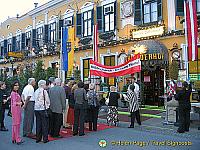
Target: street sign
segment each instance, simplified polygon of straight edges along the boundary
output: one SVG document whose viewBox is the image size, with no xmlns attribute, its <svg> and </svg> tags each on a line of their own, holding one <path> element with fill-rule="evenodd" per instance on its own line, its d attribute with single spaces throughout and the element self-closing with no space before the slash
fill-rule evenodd
<svg viewBox="0 0 200 150">
<path fill-rule="evenodd" d="M 22 58 L 23 56 L 24 55 L 20 52 L 8 52 L 8 56 L 11 57 Z"/>
</svg>

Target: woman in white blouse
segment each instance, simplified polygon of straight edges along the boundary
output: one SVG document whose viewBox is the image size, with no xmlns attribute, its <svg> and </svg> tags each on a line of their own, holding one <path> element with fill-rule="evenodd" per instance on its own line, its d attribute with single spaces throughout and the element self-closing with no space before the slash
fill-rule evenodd
<svg viewBox="0 0 200 150">
<path fill-rule="evenodd" d="M 35 107 L 36 123 L 36 143 L 40 142 L 42 139 L 43 137 L 43 142 L 46 143 L 48 142 L 48 120 L 47 109 L 49 109 L 50 104 L 50 100 L 47 91 L 45 90 L 46 86 L 46 81 L 44 80 L 40 80 L 38 83 L 38 88 L 35 92 L 34 95 L 35 103 Z"/>
</svg>

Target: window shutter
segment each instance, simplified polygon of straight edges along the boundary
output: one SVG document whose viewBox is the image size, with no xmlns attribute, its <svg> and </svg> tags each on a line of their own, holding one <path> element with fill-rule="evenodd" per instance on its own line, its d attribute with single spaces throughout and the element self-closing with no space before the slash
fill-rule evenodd
<svg viewBox="0 0 200 150">
<path fill-rule="evenodd" d="M 16 37 L 14 37 L 16 36 L 12 37 L 12 50 L 13 52 L 17 51 L 16 46 Z"/>
<path fill-rule="evenodd" d="M 79 13 L 77 14 L 76 15 L 76 35 L 77 37 L 81 37 L 82 33 L 82 25 L 81 27 L 82 23 L 82 15 L 83 14 Z"/>
<path fill-rule="evenodd" d="M 48 37 L 49 32 L 48 34 L 49 26 L 50 25 L 45 25 L 44 28 L 44 35 L 43 40 L 44 38 L 44 43 L 48 43 L 48 39 L 49 35 Z"/>
<path fill-rule="evenodd" d="M 36 29 L 33 29 L 32 32 L 32 47 L 36 47 Z"/>
<path fill-rule="evenodd" d="M 63 20 L 59 20 L 59 32 L 58 39 L 60 42 L 61 38 L 61 30 L 64 24 L 64 20 L 62 19 Z"/>
<path fill-rule="evenodd" d="M 115 1 L 114 6 L 114 27 L 116 30 L 117 26 L 117 1 Z"/>
<path fill-rule="evenodd" d="M 158 16 L 158 21 L 161 20 L 162 20 L 162 0 L 158 0 L 157 2 L 157 6 Z"/>
<path fill-rule="evenodd" d="M 4 40 L 4 56 L 7 56 L 7 40 Z"/>
<path fill-rule="evenodd" d="M 135 0 L 135 3 L 134 8 L 135 6 L 134 13 L 134 24 L 136 25 L 140 25 L 142 22 L 142 16 L 141 18 L 142 14 L 141 12 L 142 10 L 141 3 L 143 2 L 140 0 Z"/>
<path fill-rule="evenodd" d="M 25 33 L 22 33 L 21 36 L 21 50 L 25 50 Z"/>
<path fill-rule="evenodd" d="M 97 16 L 98 30 L 99 32 L 103 32 L 103 13 L 102 6 L 97 6 Z"/>
<path fill-rule="evenodd" d="M 72 17 L 72 27 L 74 24 L 74 14 Z"/>
<path fill-rule="evenodd" d="M 93 31 L 94 19 L 94 9 L 91 10 L 91 15 L 92 19 L 91 22 L 92 32 L 91 32 L 93 35 Z"/>
<path fill-rule="evenodd" d="M 176 0 L 176 16 L 184 16 L 184 0 Z"/>
</svg>

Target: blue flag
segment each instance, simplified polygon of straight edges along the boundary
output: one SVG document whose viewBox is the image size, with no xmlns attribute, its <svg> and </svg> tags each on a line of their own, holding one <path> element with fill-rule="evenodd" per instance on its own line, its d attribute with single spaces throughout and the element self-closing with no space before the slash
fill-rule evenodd
<svg viewBox="0 0 200 150">
<path fill-rule="evenodd" d="M 62 56 L 63 60 L 62 64 L 63 62 L 62 70 L 67 71 L 68 71 L 68 51 L 67 47 L 68 35 L 68 28 L 67 27 L 63 27 L 62 30 L 62 53 L 63 55 Z"/>
</svg>

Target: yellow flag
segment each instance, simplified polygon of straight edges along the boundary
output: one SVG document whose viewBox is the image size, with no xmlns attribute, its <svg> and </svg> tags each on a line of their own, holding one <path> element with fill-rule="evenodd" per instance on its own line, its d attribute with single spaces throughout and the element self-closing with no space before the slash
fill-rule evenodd
<svg viewBox="0 0 200 150">
<path fill-rule="evenodd" d="M 69 27 L 68 30 L 68 42 L 71 42 L 71 49 L 69 53 L 68 54 L 68 70 L 67 77 L 71 77 L 72 75 L 74 60 L 74 54 L 75 40 L 75 32 L 74 27 Z"/>
</svg>

